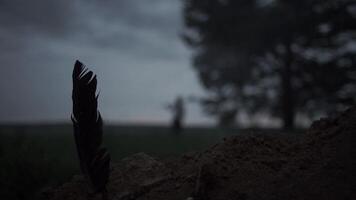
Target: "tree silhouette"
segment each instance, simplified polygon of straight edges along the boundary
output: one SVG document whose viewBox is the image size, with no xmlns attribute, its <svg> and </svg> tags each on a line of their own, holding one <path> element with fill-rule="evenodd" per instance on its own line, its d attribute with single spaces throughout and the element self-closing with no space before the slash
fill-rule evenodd
<svg viewBox="0 0 356 200">
<path fill-rule="evenodd" d="M 172 118 L 171 127 L 173 131 L 174 132 L 178 133 L 182 131 L 183 127 L 183 122 L 185 115 L 185 105 L 184 100 L 181 96 L 177 96 L 177 97 L 174 102 L 174 103 L 167 106 L 167 109 L 172 112 L 173 117 Z"/>
<path fill-rule="evenodd" d="M 294 127 L 295 117 L 297 113 L 303 114 L 311 117 L 341 109 L 355 102 L 354 94 L 356 86 L 355 49 L 351 44 L 355 44 L 355 10 L 356 2 L 351 0 L 286 0 L 262 1 L 240 0 L 209 0 L 205 1 L 191 0 L 184 0 L 184 16 L 186 29 L 183 35 L 184 40 L 195 50 L 194 59 L 194 65 L 204 86 L 209 92 L 206 102 L 216 102 L 212 104 L 202 103 L 207 108 L 229 101 L 233 101 L 237 109 L 244 109 L 251 113 L 260 112 L 266 112 L 282 118 L 284 123 L 284 128 L 290 129 Z M 215 112 L 210 113 L 217 115 L 221 106 L 215 106 Z"/>
</svg>

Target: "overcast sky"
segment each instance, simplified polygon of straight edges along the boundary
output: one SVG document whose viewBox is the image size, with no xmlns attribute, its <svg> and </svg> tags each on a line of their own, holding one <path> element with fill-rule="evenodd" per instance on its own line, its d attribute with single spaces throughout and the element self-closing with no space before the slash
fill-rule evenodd
<svg viewBox="0 0 356 200">
<path fill-rule="evenodd" d="M 98 86 L 100 90 L 100 96 L 99 107 L 105 121 L 113 123 L 118 122 L 150 123 L 165 122 L 169 121 L 170 113 L 164 109 L 164 104 L 173 101 L 177 95 L 187 96 L 191 94 L 200 95 L 204 94 L 195 73 L 190 65 L 191 52 L 183 43 L 179 37 L 183 26 L 181 16 L 181 0 L 18 0 L 0 0 L 0 89 L 1 93 L 0 104 L 0 123 L 17 122 L 69 122 L 71 110 L 71 76 L 73 65 L 76 59 L 83 62 L 98 75 Z M 197 105 L 189 105 L 186 122 L 191 123 L 208 122 Z"/>
</svg>

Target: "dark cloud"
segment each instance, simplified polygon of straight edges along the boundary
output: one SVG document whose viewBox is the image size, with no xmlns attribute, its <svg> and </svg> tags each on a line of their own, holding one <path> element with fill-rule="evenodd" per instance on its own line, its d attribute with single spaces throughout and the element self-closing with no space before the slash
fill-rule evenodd
<svg viewBox="0 0 356 200">
<path fill-rule="evenodd" d="M 181 19 L 176 17 L 180 10 L 180 2 L 175 0 L 148 0 L 143 2 L 142 0 L 124 0 L 120 1 L 112 0 L 107 0 L 105 1 L 91 1 L 96 3 L 92 4 L 95 11 L 98 7 L 101 12 L 107 21 L 109 20 L 121 22 L 133 27 L 141 29 L 159 29 L 165 32 L 170 31 L 177 31 L 172 24 L 179 25 Z"/>
<path fill-rule="evenodd" d="M 0 21 L 2 25 L 2 29 L 9 29 L 15 31 L 24 33 L 29 32 L 42 32 L 46 34 L 56 35 L 60 35 L 65 33 L 69 31 L 75 25 L 76 21 L 75 13 L 76 7 L 74 3 L 72 3 L 76 1 L 66 0 L 62 0 L 58 1 L 54 0 L 36 0 L 32 1 L 22 0 L 1 0 L 0 5 Z"/>
<path fill-rule="evenodd" d="M 179 0 L 150 0 L 143 2 L 140 0 L 105 0 L 101 1 L 95 0 L 37 0 L 33 1 L 21 0 L 2 0 L 0 10 L 0 22 L 5 25 L 0 29 L 0 39 L 4 41 L 6 48 L 14 48 L 25 44 L 31 46 L 31 42 L 27 41 L 22 41 L 26 38 L 35 36 L 48 37 L 55 39 L 64 39 L 69 40 L 74 43 L 85 43 L 104 48 L 118 48 L 136 52 L 140 54 L 139 56 L 159 56 L 172 58 L 176 55 L 172 46 L 172 41 L 176 42 L 181 28 L 181 20 L 179 16 L 180 9 L 179 8 L 180 4 Z M 148 46 L 151 50 L 142 52 L 142 46 Z"/>
<path fill-rule="evenodd" d="M 176 17 L 179 11 L 179 1 L 175 0 L 150 0 L 146 1 L 138 0 L 80 0 L 36 0 L 32 1 L 24 0 L 0 0 L 0 21 L 2 25 L 2 29 L 10 29 L 21 33 L 32 32 L 40 32 L 56 36 L 70 33 L 75 34 L 79 31 L 101 32 L 106 30 L 99 30 L 103 27 L 95 27 L 98 23 L 103 22 L 114 25 L 121 26 L 126 26 L 133 28 L 137 31 L 151 30 L 155 30 L 159 33 L 169 35 L 173 32 L 178 32 L 177 28 L 180 24 L 180 19 Z"/>
<path fill-rule="evenodd" d="M 101 93 L 100 106 L 103 114 L 108 121 L 117 121 L 140 120 L 162 121 L 169 119 L 169 113 L 164 110 L 162 104 L 171 101 L 179 94 L 185 95 L 202 92 L 189 65 L 189 53 L 178 36 L 182 25 L 180 14 L 180 0 L 30 0 L 0 0 L 0 66 L 0 92 L 4 94 L 0 101 L 0 122 L 15 121 L 43 121 L 64 120 L 69 118 L 71 105 L 71 83 L 70 76 L 74 60 L 79 59 L 86 63 L 98 74 Z M 198 121 L 202 119 L 195 106 L 189 116 L 192 120 Z"/>
</svg>

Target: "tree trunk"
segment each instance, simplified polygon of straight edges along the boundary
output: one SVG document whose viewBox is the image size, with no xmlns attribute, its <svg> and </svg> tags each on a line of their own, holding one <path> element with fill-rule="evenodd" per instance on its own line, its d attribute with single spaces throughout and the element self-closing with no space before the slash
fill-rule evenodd
<svg viewBox="0 0 356 200">
<path fill-rule="evenodd" d="M 287 130 L 291 130 L 295 128 L 294 125 L 295 125 L 294 120 L 295 122 L 295 106 L 294 101 L 295 95 L 293 89 L 292 83 L 292 79 L 293 73 L 291 69 L 292 65 L 293 56 L 292 54 L 291 45 L 286 45 L 286 53 L 285 58 L 284 65 L 281 71 L 282 87 L 281 101 L 282 105 L 282 110 L 283 128 Z"/>
</svg>

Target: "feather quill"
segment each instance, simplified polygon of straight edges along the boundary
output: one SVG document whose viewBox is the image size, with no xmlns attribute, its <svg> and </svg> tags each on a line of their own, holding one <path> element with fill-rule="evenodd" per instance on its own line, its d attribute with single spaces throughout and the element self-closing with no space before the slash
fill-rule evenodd
<svg viewBox="0 0 356 200">
<path fill-rule="evenodd" d="M 110 169 L 110 156 L 108 152 L 105 148 L 101 147 L 103 131 L 103 124 L 101 116 L 97 108 L 98 101 L 98 95 L 96 95 L 97 80 L 95 75 L 90 71 L 80 62 L 76 61 L 73 72 L 73 89 L 72 93 L 73 109 L 71 118 L 73 123 L 75 141 L 80 162 L 80 166 L 82 173 L 86 176 L 95 192 L 101 193 L 106 195 L 106 185 L 108 180 Z"/>
</svg>

